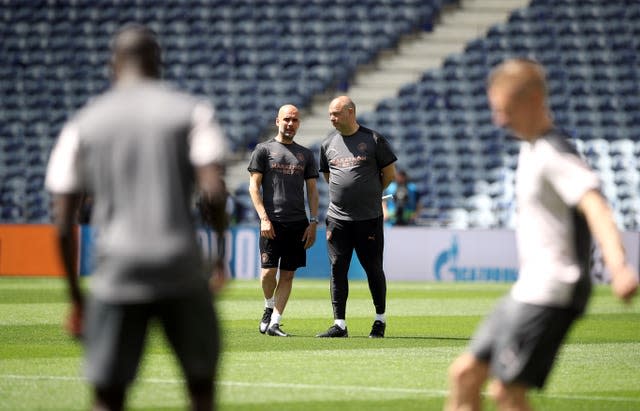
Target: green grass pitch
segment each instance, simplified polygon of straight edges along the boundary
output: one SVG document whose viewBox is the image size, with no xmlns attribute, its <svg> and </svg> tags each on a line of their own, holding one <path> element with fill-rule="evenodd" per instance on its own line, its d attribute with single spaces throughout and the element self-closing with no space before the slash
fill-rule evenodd
<svg viewBox="0 0 640 411">
<path fill-rule="evenodd" d="M 463 351 L 477 323 L 508 288 L 508 284 L 455 284 L 392 282 L 388 284 L 387 337 L 381 340 L 366 339 L 373 317 L 373 310 L 366 283 L 352 280 L 347 312 L 350 338 L 337 340 L 316 339 L 314 335 L 331 325 L 331 309 L 327 280 L 296 280 L 291 298 L 283 319 L 283 328 L 294 336 L 287 339 L 259 335 L 257 328 L 263 305 L 258 282 L 232 281 L 217 302 L 224 332 L 224 351 L 218 383 L 219 410 L 441 410 L 447 392 L 446 369 L 454 357 Z M 81 347 L 66 335 L 61 325 L 67 307 L 64 283 L 59 279 L 30 279 L 0 278 L 0 410 L 85 410 L 90 406 L 90 392 L 81 375 Z M 639 305 L 625 306 L 613 298 L 608 287 L 597 287 L 586 315 L 573 329 L 544 391 L 531 395 L 534 406 L 541 410 L 640 410 L 640 310 Z M 185 409 L 187 402 L 179 372 L 161 334 L 154 328 L 136 384 L 132 388 L 128 402 L 130 410 L 162 410 Z M 495 409 L 486 401 L 488 411 Z"/>
</svg>

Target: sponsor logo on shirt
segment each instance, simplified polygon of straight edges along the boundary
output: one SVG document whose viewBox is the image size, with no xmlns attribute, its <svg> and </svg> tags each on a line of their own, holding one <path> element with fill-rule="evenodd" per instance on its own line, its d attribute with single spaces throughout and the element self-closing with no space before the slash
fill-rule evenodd
<svg viewBox="0 0 640 411">
<path fill-rule="evenodd" d="M 365 155 L 358 155 L 360 156 L 348 157 L 338 158 L 330 160 L 329 163 L 332 166 L 338 168 L 346 168 L 353 167 L 366 162 L 368 157 Z"/>
<path fill-rule="evenodd" d="M 277 163 L 273 162 L 271 165 L 271 169 L 276 172 L 286 175 L 294 175 L 301 174 L 304 170 L 304 166 L 299 164 L 289 164 Z"/>
</svg>

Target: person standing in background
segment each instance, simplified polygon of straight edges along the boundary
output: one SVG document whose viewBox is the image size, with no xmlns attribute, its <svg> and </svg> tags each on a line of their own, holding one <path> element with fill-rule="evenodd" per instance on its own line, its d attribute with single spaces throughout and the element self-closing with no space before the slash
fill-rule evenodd
<svg viewBox="0 0 640 411">
<path fill-rule="evenodd" d="M 396 157 L 386 139 L 378 133 L 358 124 L 356 120 L 356 105 L 347 95 L 334 98 L 329 107 L 329 118 L 335 129 L 322 143 L 320 151 L 320 169 L 329 185 L 330 201 L 327 216 L 327 232 L 328 252 L 331 265 L 331 294 L 335 323 L 325 332 L 316 337 L 349 337 L 346 322 L 346 304 L 349 290 L 348 271 L 354 249 L 366 274 L 376 313 L 369 338 L 384 338 L 386 326 L 386 279 L 383 267 L 384 235 L 383 230 L 382 192 L 394 179 Z"/>
<path fill-rule="evenodd" d="M 384 220 L 392 225 L 402 226 L 414 224 L 419 205 L 419 194 L 416 185 L 409 181 L 407 173 L 403 170 L 397 170 L 395 181 L 391 182 L 388 187 L 383 191 L 383 207 Z M 390 196 L 388 199 L 384 197 Z"/>
<path fill-rule="evenodd" d="M 219 255 L 212 274 L 205 266 L 197 240 L 191 204 L 195 181 L 199 186 L 202 217 L 221 237 L 226 227 L 225 207 L 227 195 L 223 177 L 226 141 L 214 117 L 214 111 L 210 104 L 175 90 L 161 82 L 161 50 L 155 34 L 144 25 L 127 25 L 113 38 L 111 66 L 114 84 L 110 90 L 95 98 L 65 125 L 51 154 L 45 184 L 53 196 L 53 211 L 73 309 L 69 328 L 74 336 L 82 335 L 85 348 L 85 372 L 94 389 L 94 410 L 120 410 L 124 408 L 127 390 L 136 375 L 144 347 L 149 323 L 152 318 L 158 319 L 183 371 L 193 410 L 211 410 L 214 406 L 214 383 L 220 348 L 217 318 L 213 308 L 211 289 L 218 289 L 224 281 L 224 255 Z M 83 192 L 88 192 L 94 197 L 91 221 L 97 232 L 96 245 L 97 263 L 91 279 L 90 297 L 86 303 L 79 286 L 75 267 L 73 225 Z"/>
<path fill-rule="evenodd" d="M 265 300 L 265 308 L 258 330 L 271 336 L 287 337 L 289 335 L 281 329 L 281 318 L 291 293 L 293 279 L 297 268 L 306 266 L 306 250 L 315 243 L 318 211 L 317 168 L 313 153 L 308 149 L 293 141 L 300 125 L 299 110 L 294 105 L 284 105 L 279 110 L 275 123 L 278 128 L 278 134 L 273 138 L 256 146 L 249 163 L 250 180 L 249 191 L 255 209 L 260 219 L 261 284 Z M 304 198 L 305 186 L 310 217 L 307 221 Z"/>
</svg>

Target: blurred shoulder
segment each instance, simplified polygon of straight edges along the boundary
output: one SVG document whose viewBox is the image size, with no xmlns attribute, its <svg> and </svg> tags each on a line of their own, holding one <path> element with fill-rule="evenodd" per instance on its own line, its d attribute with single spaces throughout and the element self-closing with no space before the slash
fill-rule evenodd
<svg viewBox="0 0 640 411">
<path fill-rule="evenodd" d="M 536 143 L 543 150 L 553 151 L 562 154 L 567 154 L 579 156 L 579 154 L 569 134 L 562 130 L 554 128 L 542 136 Z"/>
</svg>

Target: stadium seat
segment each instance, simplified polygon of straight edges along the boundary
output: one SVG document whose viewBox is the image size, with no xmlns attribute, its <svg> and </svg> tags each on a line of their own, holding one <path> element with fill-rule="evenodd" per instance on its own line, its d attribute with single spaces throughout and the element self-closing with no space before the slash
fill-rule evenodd
<svg viewBox="0 0 640 411">
<path fill-rule="evenodd" d="M 71 3 L 53 7 L 43 2 L 27 3 L 17 8 L 1 7 L 6 21 L 12 21 L 12 30 L 2 30 L 5 65 L 0 66 L 0 90 L 5 97 L 0 115 L 0 166 L 9 169 L 3 184 L 18 193 L 19 205 L 2 210 L 2 221 L 30 221 L 44 200 L 34 194 L 29 205 L 24 193 L 38 190 L 17 172 L 29 168 L 42 175 L 50 143 L 69 114 L 107 86 L 108 37 L 125 21 L 139 20 L 151 25 L 167 46 L 167 79 L 214 101 L 218 116 L 237 151 L 253 148 L 270 125 L 274 110 L 285 98 L 304 107 L 314 95 L 349 80 L 357 64 L 371 60 L 379 50 L 393 46 L 401 34 L 418 29 L 429 29 L 445 1 L 405 0 L 400 3 L 376 0 L 326 7 L 321 0 L 289 4 L 285 9 L 276 1 L 237 4 L 217 0 L 213 2 L 195 1 L 188 7 L 177 7 L 174 3 L 146 8 L 146 3 L 98 3 L 92 8 Z M 558 125 L 573 134 L 581 152 L 604 173 L 614 173 L 614 185 L 637 180 L 629 174 L 640 172 L 640 164 L 630 160 L 640 158 L 640 82 L 637 68 L 640 30 L 640 5 L 635 1 L 614 2 L 533 0 L 529 6 L 512 12 L 507 22 L 492 27 L 485 36 L 470 41 L 461 53 L 447 57 L 442 68 L 426 70 L 419 81 L 402 86 L 396 99 L 382 100 L 374 113 L 359 114 L 360 121 L 384 132 L 395 146 L 402 145 L 400 164 L 416 168 L 410 171 L 424 191 L 432 190 L 432 177 L 448 166 L 459 178 L 450 180 L 449 198 L 426 197 L 432 206 L 443 208 L 468 199 L 470 177 L 487 181 L 488 196 L 495 202 L 512 198 L 507 182 L 499 183 L 515 166 L 518 144 L 493 128 L 485 94 L 485 81 L 489 68 L 509 55 L 527 55 L 546 65 L 549 80 L 550 106 Z M 498 224 L 510 224 L 511 212 L 494 203 Z M 469 212 L 469 224 L 489 224 L 482 214 Z M 290 21 L 286 26 L 277 21 L 284 14 Z M 24 143 L 36 136 L 40 144 Z M 622 194 L 637 198 L 639 194 L 627 191 Z M 73 15 L 81 25 L 64 18 Z M 286 83 L 277 80 L 287 77 L 296 80 Z M 20 81 L 14 81 L 15 73 L 23 73 Z M 624 225 L 633 220 L 625 216 Z"/>
</svg>

